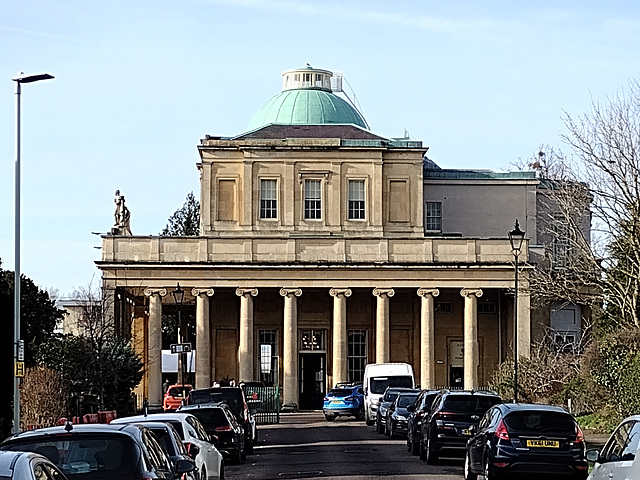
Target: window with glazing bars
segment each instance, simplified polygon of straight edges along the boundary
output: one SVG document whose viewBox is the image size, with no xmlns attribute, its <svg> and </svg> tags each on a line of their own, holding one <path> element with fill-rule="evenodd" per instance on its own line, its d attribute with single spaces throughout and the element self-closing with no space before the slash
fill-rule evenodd
<svg viewBox="0 0 640 480">
<path fill-rule="evenodd" d="M 260 180 L 260 219 L 277 219 L 277 180 Z"/>
<path fill-rule="evenodd" d="M 426 224 L 425 226 L 427 231 L 436 231 L 440 232 L 442 229 L 442 202 L 427 202 L 425 206 L 426 214 Z"/>
<path fill-rule="evenodd" d="M 351 382 L 362 382 L 365 366 L 367 363 L 367 330 L 363 329 L 348 330 L 348 354 L 347 358 L 348 364 L 348 380 Z"/>
<path fill-rule="evenodd" d="M 279 381 L 278 374 L 278 359 L 277 342 L 277 330 L 259 330 L 259 349 L 260 381 L 264 382 L 265 386 L 270 386 L 277 385 Z"/>
<path fill-rule="evenodd" d="M 304 207 L 304 219 L 321 219 L 321 180 L 305 180 L 304 189 L 304 196 L 305 200 Z"/>
<path fill-rule="evenodd" d="M 363 180 L 353 180 L 348 182 L 348 217 L 350 220 L 359 219 L 365 219 L 365 185 Z"/>
</svg>

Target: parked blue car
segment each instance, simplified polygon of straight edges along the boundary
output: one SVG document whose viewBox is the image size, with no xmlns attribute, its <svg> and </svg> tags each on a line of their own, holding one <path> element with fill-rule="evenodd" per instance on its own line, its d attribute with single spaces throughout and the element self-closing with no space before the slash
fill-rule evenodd
<svg viewBox="0 0 640 480">
<path fill-rule="evenodd" d="M 338 416 L 353 416 L 357 419 L 364 419 L 364 392 L 361 384 L 339 384 L 328 392 L 323 401 L 323 412 L 327 421 L 332 421 Z"/>
</svg>

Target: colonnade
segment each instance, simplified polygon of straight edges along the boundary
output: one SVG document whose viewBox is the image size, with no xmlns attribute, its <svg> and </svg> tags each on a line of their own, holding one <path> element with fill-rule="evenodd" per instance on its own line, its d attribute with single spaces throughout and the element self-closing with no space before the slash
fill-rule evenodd
<svg viewBox="0 0 640 480">
<path fill-rule="evenodd" d="M 284 299 L 282 376 L 283 404 L 292 406 L 298 404 L 298 389 L 297 298 L 303 293 L 301 288 L 281 288 L 279 292 Z M 147 370 L 148 380 L 148 399 L 150 407 L 159 408 L 162 403 L 161 336 L 162 298 L 168 294 L 166 288 L 148 288 L 143 292 L 149 299 L 148 344 Z M 435 370 L 435 299 L 439 294 L 438 288 L 418 288 L 417 293 L 421 298 L 420 331 L 420 385 L 424 388 L 436 387 Z M 203 388 L 211 385 L 211 356 L 209 312 L 209 298 L 215 294 L 213 288 L 192 288 L 192 294 L 196 300 L 196 359 L 195 388 Z M 477 314 L 477 300 L 484 294 L 480 288 L 464 288 L 459 292 L 464 298 L 464 389 L 478 388 L 478 368 L 479 364 Z M 333 298 L 332 343 L 333 383 L 348 381 L 347 357 L 348 353 L 348 341 L 346 307 L 347 298 L 353 294 L 350 288 L 331 288 L 329 293 Z M 240 298 L 240 308 L 238 362 L 239 378 L 254 379 L 253 297 L 258 296 L 258 288 L 236 288 L 236 293 Z M 385 363 L 389 361 L 389 332 L 389 300 L 396 292 L 391 288 L 375 288 L 372 293 L 376 298 L 375 341 L 375 363 Z M 521 356 L 528 356 L 530 341 L 529 295 L 525 293 L 520 293 L 518 305 L 518 351 Z"/>
</svg>

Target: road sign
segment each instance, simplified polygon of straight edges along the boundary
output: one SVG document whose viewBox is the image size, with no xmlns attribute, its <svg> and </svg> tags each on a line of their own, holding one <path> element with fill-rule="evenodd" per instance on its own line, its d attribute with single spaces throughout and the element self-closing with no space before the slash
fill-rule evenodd
<svg viewBox="0 0 640 480">
<path fill-rule="evenodd" d="M 170 345 L 171 353 L 186 353 L 191 352 L 191 343 L 183 343 L 181 344 L 172 344 Z"/>
<path fill-rule="evenodd" d="M 24 353 L 25 351 L 24 340 L 20 339 L 18 340 L 17 351 L 17 360 L 20 362 L 24 362 Z"/>
<path fill-rule="evenodd" d="M 15 362 L 15 377 L 24 377 L 25 370 L 24 363 L 25 362 Z"/>
</svg>

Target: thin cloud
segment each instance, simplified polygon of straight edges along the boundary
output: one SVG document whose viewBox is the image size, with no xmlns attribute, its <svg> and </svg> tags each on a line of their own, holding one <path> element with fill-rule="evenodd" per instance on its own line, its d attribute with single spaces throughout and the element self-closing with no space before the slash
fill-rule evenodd
<svg viewBox="0 0 640 480">
<path fill-rule="evenodd" d="M 86 43 L 84 41 L 70 37 L 43 32 L 36 31 L 23 29 L 12 27 L 4 26 L 0 25 L 0 31 L 4 31 L 12 33 L 17 33 L 23 35 L 48 39 L 61 40 L 74 43 L 81 44 Z"/>
</svg>

